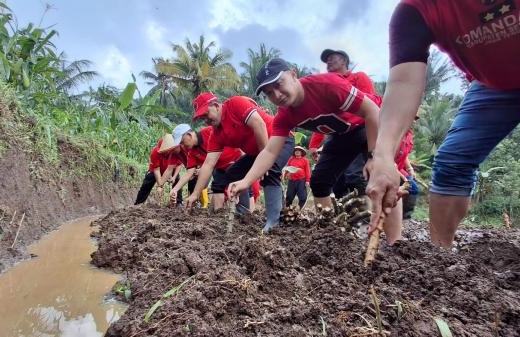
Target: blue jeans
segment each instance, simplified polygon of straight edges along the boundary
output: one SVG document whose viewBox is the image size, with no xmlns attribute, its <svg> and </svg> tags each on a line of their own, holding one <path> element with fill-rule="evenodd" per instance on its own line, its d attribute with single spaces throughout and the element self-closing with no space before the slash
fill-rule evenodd
<svg viewBox="0 0 520 337">
<path fill-rule="evenodd" d="M 430 186 L 430 192 L 443 195 L 460 196 L 468 196 L 472 195 L 477 179 L 477 170 L 480 164 L 487 158 L 490 153 L 517 125 L 520 121 L 520 89 L 510 90 L 501 90 L 488 88 L 474 80 L 467 92 L 453 123 L 444 141 L 441 145 L 435 157 L 432 173 L 432 182 Z"/>
</svg>

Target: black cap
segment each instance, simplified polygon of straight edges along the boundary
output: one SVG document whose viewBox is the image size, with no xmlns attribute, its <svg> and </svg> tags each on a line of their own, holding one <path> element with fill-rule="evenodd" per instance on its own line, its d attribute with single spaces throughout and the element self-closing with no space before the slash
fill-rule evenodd
<svg viewBox="0 0 520 337">
<path fill-rule="evenodd" d="M 349 57 L 347 53 L 345 51 L 339 50 L 325 49 L 321 54 L 320 58 L 322 62 L 326 63 L 327 62 L 327 58 L 332 54 L 338 54 L 342 56 L 347 59 L 347 65 L 349 62 Z"/>
<path fill-rule="evenodd" d="M 254 93 L 258 96 L 264 86 L 276 82 L 280 78 L 284 71 L 291 70 L 287 64 L 283 59 L 279 58 L 274 58 L 269 61 L 262 66 L 257 75 L 256 78 L 259 84 Z"/>
</svg>

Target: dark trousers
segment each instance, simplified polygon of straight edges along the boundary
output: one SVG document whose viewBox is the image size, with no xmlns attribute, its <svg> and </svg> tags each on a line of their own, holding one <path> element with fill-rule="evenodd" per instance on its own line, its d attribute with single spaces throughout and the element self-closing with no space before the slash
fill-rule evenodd
<svg viewBox="0 0 520 337">
<path fill-rule="evenodd" d="M 354 160 L 339 177 L 332 189 L 334 194 L 336 198 L 341 198 L 355 189 L 357 189 L 359 195 L 364 195 L 365 193 L 367 183 L 363 175 L 363 169 L 366 162 L 364 154 L 359 154 Z"/>
<path fill-rule="evenodd" d="M 143 182 L 138 192 L 134 205 L 144 203 L 147 199 L 156 182 L 155 176 L 152 172 L 148 171 L 145 175 Z M 177 204 L 182 204 L 182 190 L 177 195 Z M 174 184 L 175 184 L 180 180 L 179 175 L 177 175 Z"/>
<path fill-rule="evenodd" d="M 272 167 L 268 170 L 267 174 L 260 183 L 263 186 L 281 186 L 281 177 L 283 168 L 287 163 L 294 150 L 294 146 L 295 142 L 293 137 L 288 137 L 278 157 Z M 243 179 L 252 166 L 257 156 L 243 155 L 234 164 L 230 166 L 226 172 L 225 179 L 222 183 L 225 186 L 232 182 Z"/>
<path fill-rule="evenodd" d="M 188 195 L 191 195 L 193 192 L 197 182 L 198 178 L 199 177 L 194 175 L 188 182 Z"/>
<path fill-rule="evenodd" d="M 361 154 L 364 163 L 366 160 L 367 147 L 366 132 L 365 127 L 360 127 L 345 134 L 336 134 L 329 136 L 324 145 L 319 160 L 314 169 L 311 176 L 311 189 L 315 197 L 326 197 L 330 195 L 332 188 L 348 166 Z"/>
<path fill-rule="evenodd" d="M 307 199 L 306 180 L 304 179 L 299 180 L 289 180 L 286 195 L 286 205 L 287 207 L 291 205 L 296 195 L 298 196 L 298 204 L 301 209 L 305 203 Z"/>
</svg>

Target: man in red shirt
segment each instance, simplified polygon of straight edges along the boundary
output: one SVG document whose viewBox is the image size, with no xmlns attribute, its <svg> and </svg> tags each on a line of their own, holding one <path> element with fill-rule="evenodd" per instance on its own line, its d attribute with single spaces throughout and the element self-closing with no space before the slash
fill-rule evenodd
<svg viewBox="0 0 520 337">
<path fill-rule="evenodd" d="M 322 62 L 327 63 L 327 72 L 334 72 L 342 75 L 355 87 L 365 93 L 372 94 L 376 94 L 373 82 L 365 72 L 353 72 L 349 70 L 350 62 L 348 54 L 342 50 L 325 49 L 321 54 L 320 58 Z M 363 155 L 359 155 L 346 169 L 344 173 L 338 179 L 333 188 L 333 192 L 336 198 L 340 198 L 355 189 L 361 194 L 365 194 L 366 185 L 366 181 L 363 175 L 363 170 L 365 163 L 365 159 Z M 313 156 L 315 151 L 322 146 L 325 139 L 325 135 L 320 133 L 313 133 L 309 145 L 310 154 Z"/>
<path fill-rule="evenodd" d="M 305 157 L 306 153 L 305 149 L 299 145 L 294 148 L 294 153 L 287 163 L 287 167 L 297 168 L 299 170 L 293 173 L 292 173 L 284 169 L 284 176 L 289 178 L 285 202 L 287 207 L 291 205 L 297 194 L 298 198 L 298 202 L 300 209 L 305 205 L 307 198 L 307 188 L 309 185 L 311 176 L 309 160 Z"/>
<path fill-rule="evenodd" d="M 193 119 L 203 118 L 205 122 L 213 127 L 213 132 L 210 137 L 207 149 L 208 153 L 199 173 L 198 181 L 194 191 L 187 201 L 186 207 L 191 207 L 201 189 L 206 185 L 225 147 L 238 148 L 246 153 L 228 169 L 226 175 L 226 186 L 230 182 L 240 179 L 244 176 L 253 164 L 258 154 L 264 149 L 272 132 L 273 117 L 269 115 L 253 100 L 247 97 L 239 96 L 232 97 L 221 104 L 213 93 L 205 92 L 196 97 L 193 104 L 195 110 Z M 265 204 L 267 220 L 263 230 L 267 231 L 278 225 L 282 202 L 281 173 L 294 148 L 294 139 L 291 135 L 281 145 L 279 156 L 272 161 L 265 171 L 266 175 L 261 182 L 264 189 Z"/>
<path fill-rule="evenodd" d="M 206 158 L 208 152 L 207 150 L 210 137 L 213 131 L 213 127 L 209 126 L 204 128 L 197 132 L 193 131 L 189 124 L 179 124 L 173 129 L 174 146 L 180 145 L 183 151 L 185 151 L 187 156 L 186 173 L 171 190 L 170 195 L 172 202 L 175 202 L 175 197 L 182 188 L 193 176 L 198 168 L 202 166 Z M 223 208 L 225 199 L 224 192 L 227 186 L 226 181 L 226 172 L 229 167 L 242 156 L 242 152 L 236 148 L 225 147 L 218 159 L 212 174 L 213 178 L 211 188 L 213 195 L 212 200 L 215 210 Z"/>
<path fill-rule="evenodd" d="M 362 92 L 356 88 L 344 77 L 336 73 L 311 75 L 298 79 L 294 69 L 290 69 L 284 60 L 276 58 L 264 64 L 258 73 L 257 78 L 259 84 L 256 93 L 263 92 L 278 108 L 273 124 L 273 134 L 264 150 L 259 154 L 252 168 L 243 179 L 230 185 L 231 194 L 233 195 L 242 191 L 263 174 L 277 157 L 287 137 L 293 128 L 297 127 L 331 135 L 331 139 L 325 143 L 319 161 L 313 171 L 310 184 L 314 197 L 315 204 L 320 204 L 326 207 L 333 207 L 330 195 L 332 187 L 348 165 L 361 153 L 370 158 L 376 139 L 378 125 L 380 97 Z M 394 216 L 393 212 L 388 217 L 384 227 L 389 244 L 401 238 L 401 213 Z"/>
<path fill-rule="evenodd" d="M 390 71 L 385 98 L 381 111 L 381 122 L 373 159 L 367 166 L 370 174 L 367 191 L 372 201 L 371 229 L 373 229 L 380 214 L 394 206 L 398 196 L 399 175 L 392 161 L 400 140 L 409 128 L 419 107 L 425 86 L 427 61 L 431 44 L 435 44 L 450 57 L 472 82 L 446 137 L 435 157 L 430 188 L 430 231 L 432 243 L 444 247 L 451 247 L 459 223 L 467 213 L 477 177 L 476 170 L 498 143 L 516 127 L 520 120 L 520 32 L 520 2 L 516 0 L 497 1 L 451 0 L 403 0 L 395 9 L 390 25 Z"/>
<path fill-rule="evenodd" d="M 141 187 L 136 198 L 135 205 L 145 202 L 154 186 L 157 182 L 157 195 L 160 197 L 163 193 L 163 185 L 171 179 L 174 169 L 181 164 L 177 158 L 175 152 L 179 152 L 180 148 L 173 146 L 173 137 L 169 133 L 160 139 L 155 147 L 151 150 L 150 157 L 149 169 L 146 174 Z"/>
</svg>

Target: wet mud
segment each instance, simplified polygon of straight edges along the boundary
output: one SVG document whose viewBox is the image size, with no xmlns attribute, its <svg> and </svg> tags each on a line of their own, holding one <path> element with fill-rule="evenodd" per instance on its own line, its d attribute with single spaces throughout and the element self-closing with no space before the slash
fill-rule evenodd
<svg viewBox="0 0 520 337">
<path fill-rule="evenodd" d="M 225 214 L 210 215 L 204 211 L 188 216 L 179 211 L 144 205 L 113 212 L 97 222 L 101 230 L 94 234 L 99 240 L 99 249 L 92 254 L 94 264 L 126 275 L 125 283 L 131 292 L 128 309 L 120 320 L 111 325 L 105 336 L 406 336 L 440 336 L 435 319 L 440 319 L 448 325 L 454 336 L 520 336 L 520 230 L 491 229 L 461 230 L 457 238 L 458 242 L 454 251 L 441 250 L 428 243 L 426 225 L 414 222 L 406 223 L 405 240 L 393 246 L 383 244 L 372 266 L 365 269 L 363 262 L 366 242 L 335 226 L 319 227 L 299 222 L 281 227 L 269 235 L 261 235 L 262 217 L 259 213 L 234 222 L 233 233 L 227 233 L 227 218 Z"/>
</svg>

